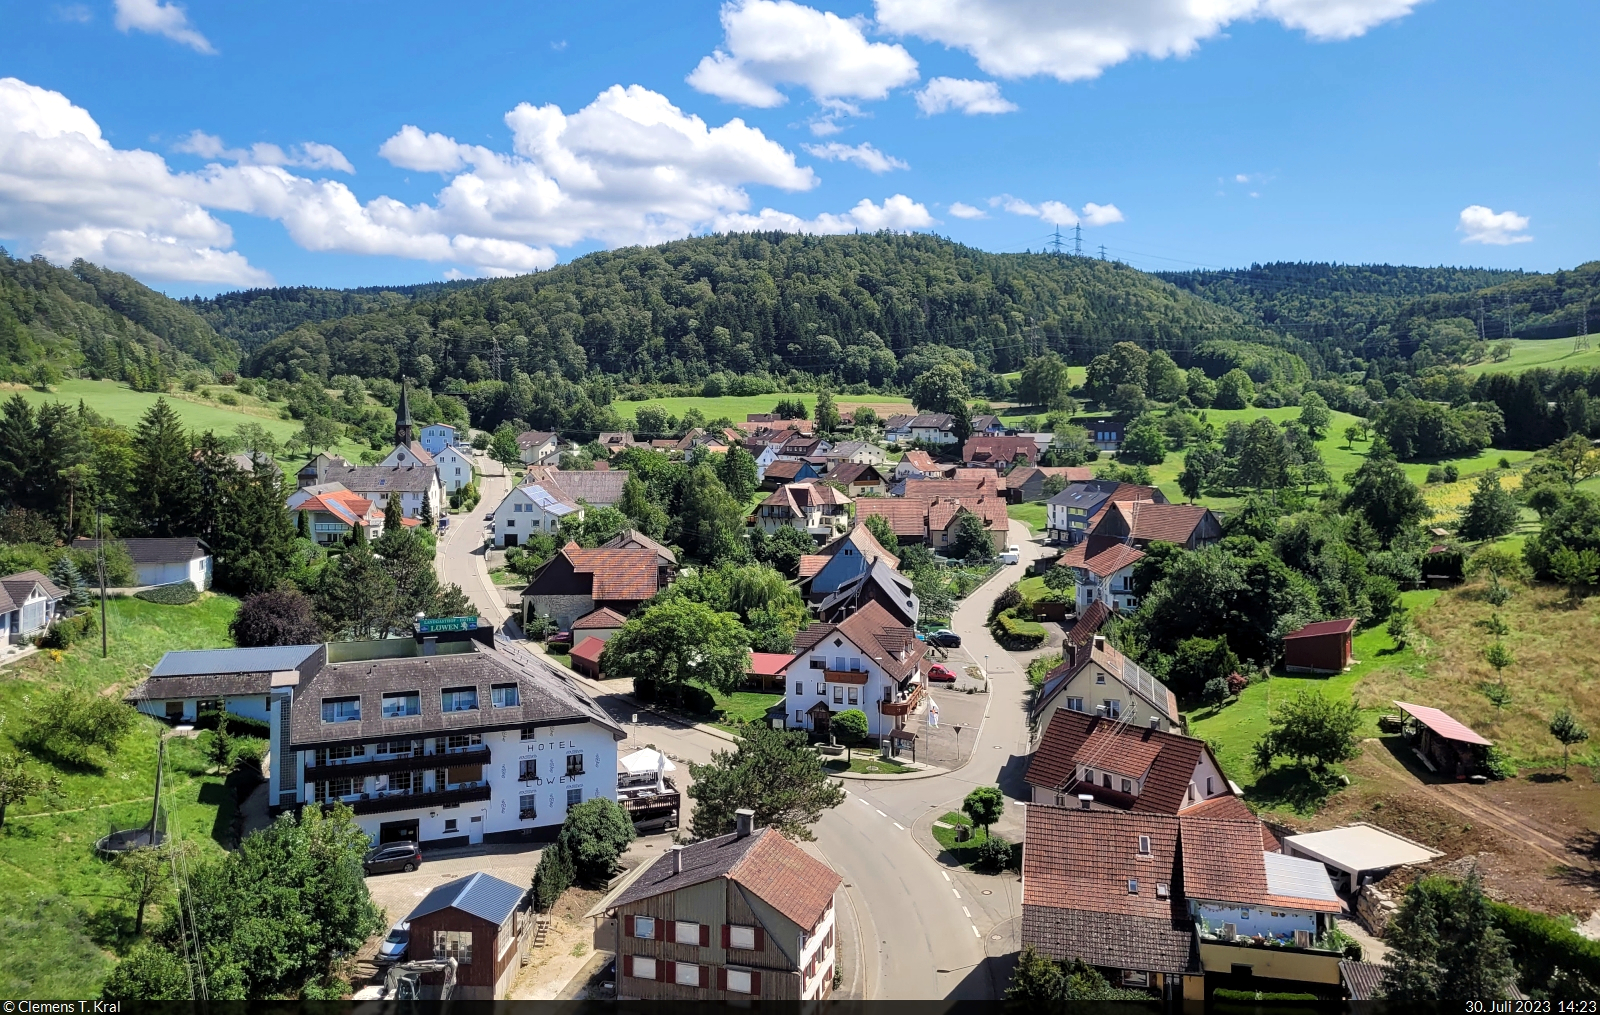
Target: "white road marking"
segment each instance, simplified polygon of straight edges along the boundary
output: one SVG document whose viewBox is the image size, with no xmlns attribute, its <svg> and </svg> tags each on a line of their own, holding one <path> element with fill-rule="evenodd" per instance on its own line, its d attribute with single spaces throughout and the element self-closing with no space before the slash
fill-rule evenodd
<svg viewBox="0 0 1600 1015">
<path fill-rule="evenodd" d="M 972 928 L 977 939 L 982 940 L 982 936 L 974 924 Z"/>
<path fill-rule="evenodd" d="M 904 826 L 901 825 L 897 822 L 893 822 L 896 828 L 901 830 L 905 830 Z"/>
<path fill-rule="evenodd" d="M 953 893 L 958 900 L 961 898 L 959 891 L 952 888 Z"/>
<path fill-rule="evenodd" d="M 947 872 L 942 870 L 941 872 L 948 884 L 951 880 Z"/>
<path fill-rule="evenodd" d="M 963 912 L 966 917 L 970 920 L 971 916 L 970 912 L 967 907 L 963 906 Z"/>
<path fill-rule="evenodd" d="M 875 809 L 878 814 L 886 818 L 889 817 L 883 811 Z"/>
</svg>

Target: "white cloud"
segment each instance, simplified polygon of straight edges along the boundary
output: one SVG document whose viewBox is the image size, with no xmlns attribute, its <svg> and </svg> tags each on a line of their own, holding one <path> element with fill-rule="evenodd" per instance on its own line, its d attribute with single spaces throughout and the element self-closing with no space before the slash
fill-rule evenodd
<svg viewBox="0 0 1600 1015">
<path fill-rule="evenodd" d="M 1252 176 L 1248 174 L 1236 174 L 1234 178 L 1236 183 L 1240 183 L 1241 184 L 1251 182 Z"/>
<path fill-rule="evenodd" d="M 196 129 L 173 146 L 173 150 L 211 159 L 221 159 L 247 165 L 291 166 L 315 169 L 330 169 L 353 174 L 355 169 L 345 156 L 334 146 L 313 142 L 299 144 L 286 151 L 278 145 L 269 143 L 256 143 L 248 149 L 229 149 L 219 137 Z"/>
<path fill-rule="evenodd" d="M 954 202 L 948 207 L 949 214 L 962 219 L 983 219 L 988 218 L 988 214 L 976 207 L 960 202 Z"/>
<path fill-rule="evenodd" d="M 1091 202 L 1083 207 L 1083 223 L 1090 226 L 1102 226 L 1125 221 L 1124 214 L 1113 204 L 1101 205 Z"/>
<path fill-rule="evenodd" d="M 880 174 L 897 169 L 909 169 L 909 164 L 898 158 L 885 154 L 869 143 L 851 146 L 838 142 L 832 142 L 825 144 L 805 144 L 800 147 L 815 157 L 827 160 L 853 163 L 873 173 Z"/>
<path fill-rule="evenodd" d="M 999 84 L 994 82 L 946 77 L 935 77 L 915 95 L 918 107 L 925 115 L 933 115 L 955 109 L 968 115 L 1005 113 L 1014 111 L 1019 107 L 1002 97 Z"/>
<path fill-rule="evenodd" d="M 936 222 L 923 204 L 914 201 L 902 194 L 896 194 L 878 205 L 864 198 L 846 214 L 825 213 L 809 220 L 791 214 L 764 207 L 759 214 L 733 214 L 720 217 L 714 225 L 715 230 L 721 232 L 783 231 L 819 234 L 885 230 L 904 231 L 931 226 Z"/>
<path fill-rule="evenodd" d="M 1091 202 L 1084 205 L 1080 213 L 1063 202 L 1051 200 L 1035 205 L 1008 194 L 1003 194 L 989 199 L 990 206 L 1000 208 L 1009 213 L 1025 217 L 1038 218 L 1049 224 L 1059 226 L 1071 226 L 1080 224 L 1092 227 L 1102 226 L 1125 221 L 1124 214 L 1113 204 L 1102 205 Z M 952 206 L 952 214 L 956 214 Z"/>
<path fill-rule="evenodd" d="M 522 103 L 505 115 L 514 139 L 509 152 L 498 152 L 406 125 L 382 145 L 382 154 L 397 165 L 447 173 L 449 179 L 430 201 L 410 204 L 382 195 L 363 202 L 343 181 L 297 176 L 288 166 L 336 167 L 344 157 L 327 145 L 227 147 L 219 137 L 195 131 L 179 146 L 212 161 L 196 172 L 176 172 L 155 152 L 117 149 L 104 139 L 94 117 L 59 93 L 5 77 L 0 80 L 0 219 L 8 235 L 62 261 L 81 256 L 146 277 L 256 285 L 270 280 L 232 248 L 232 229 L 213 212 L 230 211 L 274 219 L 304 249 L 402 257 L 442 263 L 466 275 L 524 272 L 555 264 L 554 247 L 596 241 L 610 245 L 659 242 L 714 228 L 793 228 L 816 232 L 920 228 L 934 223 L 926 208 L 901 195 L 808 220 L 768 208 L 751 215 L 750 185 L 805 192 L 818 184 L 814 170 L 796 164 L 795 154 L 737 118 L 715 128 L 645 88 L 614 86 L 574 113 Z"/>
<path fill-rule="evenodd" d="M 87 23 L 93 20 L 94 14 L 85 4 L 70 4 L 68 5 L 56 5 L 55 10 L 57 18 L 63 22 Z"/>
<path fill-rule="evenodd" d="M 722 5 L 721 20 L 725 35 L 724 45 L 702 60 L 686 80 L 697 90 L 737 103 L 764 108 L 780 106 L 787 100 L 779 86 L 796 85 L 807 88 L 817 99 L 875 100 L 884 98 L 890 89 L 917 80 L 917 62 L 898 44 L 871 42 L 865 36 L 863 18 L 847 19 L 787 0 L 737 0 Z"/>
<path fill-rule="evenodd" d="M 1013 0 L 876 0 L 877 25 L 884 30 L 937 42 L 969 52 L 985 72 L 1008 78 L 1049 75 L 1065 82 L 1093 78 L 1109 67 L 1138 56 L 1158 59 L 1187 56 L 1234 21 L 1258 18 L 1275 20 L 1322 42 L 1357 37 L 1375 25 L 1406 15 L 1423 0 Z"/>
<path fill-rule="evenodd" d="M 1458 231 L 1465 233 L 1462 243 L 1480 243 L 1490 245 L 1508 245 L 1533 241 L 1533 237 L 1524 233 L 1530 225 L 1530 218 L 1509 210 L 1497 213 L 1483 205 L 1472 205 L 1462 210 L 1459 216 Z"/>
<path fill-rule="evenodd" d="M 125 33 L 134 30 L 161 35 L 206 54 L 213 54 L 217 51 L 204 36 L 190 25 L 185 8 L 180 4 L 158 0 L 115 0 L 115 23 L 117 28 Z"/>
</svg>

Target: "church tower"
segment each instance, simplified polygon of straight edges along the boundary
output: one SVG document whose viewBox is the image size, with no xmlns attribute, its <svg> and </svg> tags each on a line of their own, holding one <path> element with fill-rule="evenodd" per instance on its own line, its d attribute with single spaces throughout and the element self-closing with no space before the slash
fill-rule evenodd
<svg viewBox="0 0 1600 1015">
<path fill-rule="evenodd" d="M 395 445 L 408 448 L 416 439 L 416 431 L 411 417 L 406 379 L 402 376 L 402 389 L 400 395 L 395 426 Z"/>
</svg>

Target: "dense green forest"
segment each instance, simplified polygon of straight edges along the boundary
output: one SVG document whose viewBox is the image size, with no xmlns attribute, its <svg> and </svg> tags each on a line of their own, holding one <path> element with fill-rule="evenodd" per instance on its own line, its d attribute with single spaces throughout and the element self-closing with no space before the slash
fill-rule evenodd
<svg viewBox="0 0 1600 1015">
<path fill-rule="evenodd" d="M 1583 314 L 1590 305 L 1587 331 L 1600 330 L 1600 262 L 1590 262 L 1567 271 L 1544 274 L 1471 268 L 1276 262 L 1238 270 L 1159 273 L 1159 277 L 1210 302 L 1233 309 L 1270 328 L 1296 336 L 1318 349 L 1330 369 L 1342 372 L 1353 359 L 1413 358 L 1423 348 L 1447 360 L 1473 359 L 1472 344 L 1509 338 L 1566 338 L 1585 331 Z"/>
<path fill-rule="evenodd" d="M 697 384 L 710 375 L 783 377 L 833 374 L 845 385 L 902 386 L 930 364 L 914 350 L 943 347 L 931 360 L 954 357 L 980 376 L 1011 371 L 1047 348 L 1082 364 L 1120 340 L 1166 349 L 1184 366 L 1195 346 L 1208 339 L 1280 342 L 1269 331 L 1134 269 L 1110 262 L 1045 255 L 989 254 L 930 235 L 807 236 L 767 233 L 692 238 L 662 245 L 591 254 L 547 272 L 487 282 L 385 310 L 298 328 L 254 350 L 247 369 L 254 375 L 292 379 L 300 374 L 416 377 L 437 386 L 444 378 L 483 381 L 509 377 L 511 368 L 578 379 L 597 371 L 627 383 Z"/>
<path fill-rule="evenodd" d="M 0 380 L 47 382 L 65 372 L 124 380 L 147 391 L 164 386 L 164 380 L 199 365 L 218 373 L 236 369 L 240 351 L 190 308 L 148 288 L 131 277 L 78 260 L 68 268 L 55 267 L 42 258 L 16 259 L 0 248 Z"/>
<path fill-rule="evenodd" d="M 191 297 L 179 301 L 207 321 L 219 335 L 234 342 L 247 354 L 274 338 L 301 325 L 397 308 L 415 299 L 425 298 L 454 289 L 481 284 L 477 279 L 401 286 L 367 287 L 339 290 L 310 287 L 288 287 L 246 290 L 224 293 L 212 298 Z"/>
</svg>

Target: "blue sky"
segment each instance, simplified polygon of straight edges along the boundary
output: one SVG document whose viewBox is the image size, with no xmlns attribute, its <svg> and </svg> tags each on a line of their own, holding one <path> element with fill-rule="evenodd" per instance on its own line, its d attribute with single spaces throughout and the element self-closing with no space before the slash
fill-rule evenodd
<svg viewBox="0 0 1600 1015">
<path fill-rule="evenodd" d="M 535 270 L 598 249 L 723 229 L 924 229 L 990 250 L 1041 249 L 1056 225 L 1083 224 L 1083 247 L 1152 270 L 1296 259 L 1556 269 L 1600 257 L 1600 134 L 1594 130 L 1597 74 L 1583 41 L 1600 37 L 1600 5 L 1569 0 L 1513 5 L 1475 0 L 875 0 L 846 4 L 745 0 L 737 4 L 294 2 L 0 0 L 0 242 L 14 253 L 109 263 L 176 295 L 269 284 L 368 285 Z"/>
</svg>

